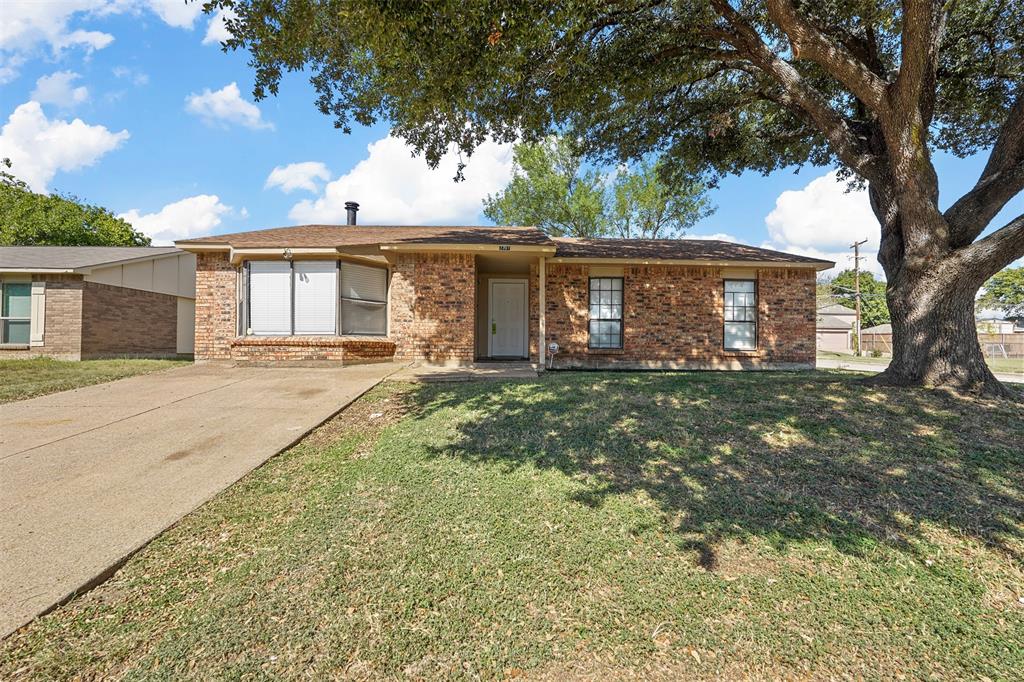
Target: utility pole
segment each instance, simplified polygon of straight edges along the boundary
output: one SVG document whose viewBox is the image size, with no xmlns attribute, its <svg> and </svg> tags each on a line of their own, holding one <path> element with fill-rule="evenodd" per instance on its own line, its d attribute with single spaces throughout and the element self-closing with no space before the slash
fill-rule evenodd
<svg viewBox="0 0 1024 682">
<path fill-rule="evenodd" d="M 856 353 L 857 357 L 862 356 L 861 319 L 861 299 L 859 279 L 859 261 L 863 258 L 859 254 L 859 246 L 867 242 L 867 239 L 859 241 L 855 242 L 850 246 L 854 251 L 855 291 L 856 315 L 856 326 L 857 344 Z"/>
</svg>

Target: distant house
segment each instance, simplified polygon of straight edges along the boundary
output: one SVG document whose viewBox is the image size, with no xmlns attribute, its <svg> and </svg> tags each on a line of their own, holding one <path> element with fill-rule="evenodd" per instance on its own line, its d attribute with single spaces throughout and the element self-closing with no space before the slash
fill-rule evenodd
<svg viewBox="0 0 1024 682">
<path fill-rule="evenodd" d="M 817 350 L 836 352 L 853 352 L 853 338 L 855 331 L 856 311 L 838 304 L 820 307 L 817 311 L 816 326 Z"/>
<path fill-rule="evenodd" d="M 999 311 L 993 310 L 978 310 L 976 313 L 976 324 L 979 334 L 1010 334 L 1024 332 L 1024 328 L 1020 328 L 1014 320 L 1005 318 Z"/>
<path fill-rule="evenodd" d="M 195 256 L 174 247 L 0 247 L 0 358 L 50 357 L 73 360 L 123 356 L 160 357 L 192 353 L 194 344 Z"/>
</svg>

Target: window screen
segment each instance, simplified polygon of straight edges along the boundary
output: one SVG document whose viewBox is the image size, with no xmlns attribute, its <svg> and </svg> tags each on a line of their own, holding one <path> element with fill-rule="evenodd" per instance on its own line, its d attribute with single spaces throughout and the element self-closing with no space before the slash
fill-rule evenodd
<svg viewBox="0 0 1024 682">
<path fill-rule="evenodd" d="M 251 261 L 249 265 L 249 326 L 251 335 L 291 335 L 291 263 L 280 261 Z"/>
<path fill-rule="evenodd" d="M 30 344 L 31 284 L 27 282 L 8 282 L 0 284 L 0 343 L 15 344 Z"/>
<path fill-rule="evenodd" d="M 337 297 L 336 293 L 338 274 L 336 261 L 296 261 L 294 265 L 294 333 L 298 335 L 309 334 L 335 334 L 337 313 Z"/>
<path fill-rule="evenodd" d="M 387 327 L 387 269 L 342 262 L 341 268 L 342 333 L 356 335 L 385 335 Z"/>
<path fill-rule="evenodd" d="M 589 294 L 589 347 L 594 348 L 622 348 L 623 292 L 623 278 L 591 278 Z"/>
<path fill-rule="evenodd" d="M 756 323 L 757 317 L 756 290 L 756 282 L 749 280 L 726 280 L 724 297 L 724 348 L 732 350 L 755 350 L 757 345 Z"/>
</svg>

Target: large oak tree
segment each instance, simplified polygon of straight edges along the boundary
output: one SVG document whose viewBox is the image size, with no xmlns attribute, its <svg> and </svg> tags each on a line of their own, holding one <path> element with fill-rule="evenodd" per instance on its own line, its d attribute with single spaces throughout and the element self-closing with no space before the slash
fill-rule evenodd
<svg viewBox="0 0 1024 682">
<path fill-rule="evenodd" d="M 284 72 L 308 68 L 319 97 L 316 104 L 343 129 L 384 118 L 434 165 L 453 143 L 467 155 L 486 138 L 536 140 L 555 130 L 571 130 L 596 160 L 627 161 L 655 152 L 677 173 L 717 175 L 805 164 L 841 167 L 851 181 L 866 184 L 881 231 L 880 261 L 885 271 L 894 335 L 893 361 L 877 381 L 898 385 L 935 384 L 988 395 L 1007 394 L 985 365 L 973 326 L 974 296 L 984 281 L 1024 253 L 1024 215 L 981 237 L 1004 205 L 1024 188 L 1024 4 L 1018 0 L 564 0 L 549 2 L 511 0 L 211 0 L 206 9 L 231 5 L 236 15 L 226 49 L 248 49 L 256 75 L 255 96 L 275 94 Z M 988 160 L 974 187 L 943 211 L 939 206 L 939 182 L 931 157 L 936 149 L 964 155 L 988 149 Z"/>
</svg>

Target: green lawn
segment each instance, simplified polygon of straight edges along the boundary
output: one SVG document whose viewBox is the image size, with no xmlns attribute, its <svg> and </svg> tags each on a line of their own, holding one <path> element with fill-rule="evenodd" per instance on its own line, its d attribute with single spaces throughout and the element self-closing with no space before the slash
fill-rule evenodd
<svg viewBox="0 0 1024 682">
<path fill-rule="evenodd" d="M 414 385 L 383 384 L 291 450 L 271 461 L 150 544 L 110 580 L 0 643 L 0 679 L 141 678 L 151 679 L 500 678 L 875 678 L 1012 679 L 1024 666 L 1024 403 L 966 401 L 941 391 L 868 389 L 844 373 L 557 373 L 536 381 Z"/>
<path fill-rule="evenodd" d="M 62 361 L 45 358 L 37 358 L 25 360 L 0 360 L 0 403 L 24 399 L 118 379 L 183 365 L 189 362 L 181 360 L 118 359 L 108 360 Z"/>
<path fill-rule="evenodd" d="M 819 351 L 816 356 L 820 359 L 837 360 L 852 364 L 862 364 L 887 365 L 891 358 L 885 357 L 874 357 L 867 355 L 859 357 L 855 355 L 824 351 Z M 1012 374 L 1024 374 L 1024 358 L 987 358 L 986 361 L 992 372 Z"/>
</svg>

